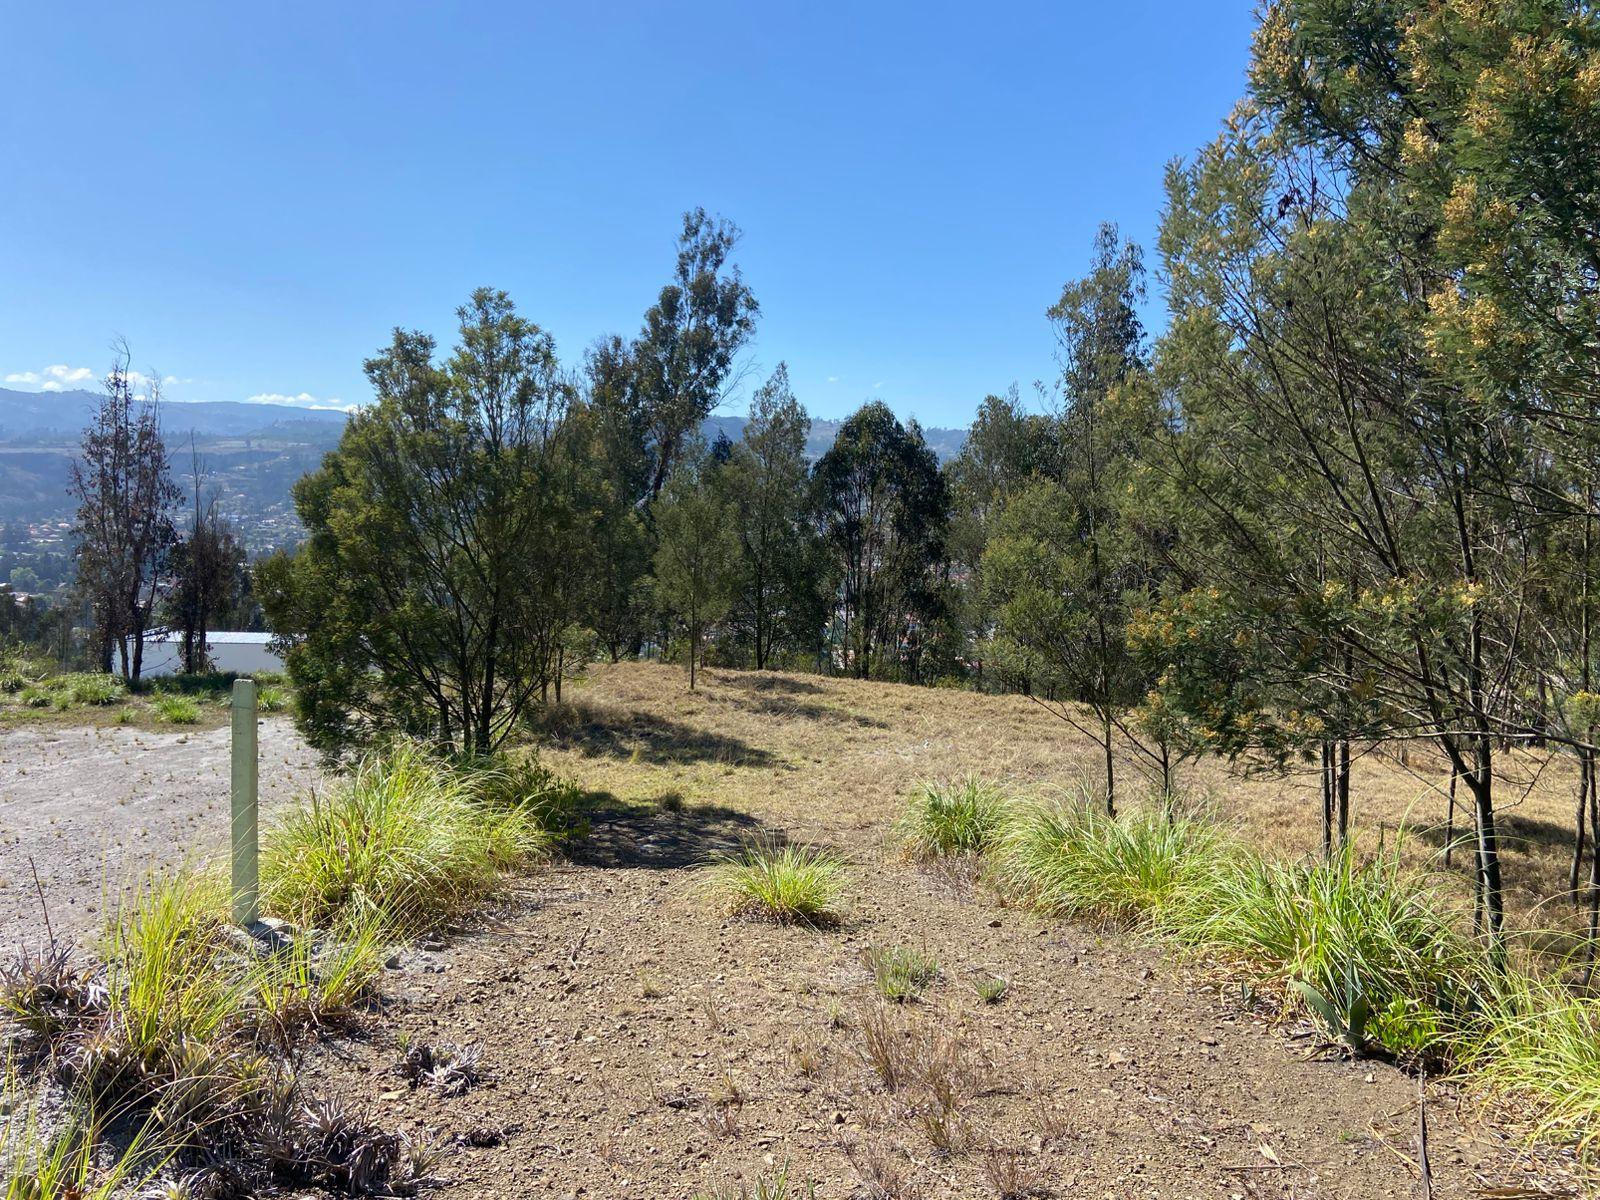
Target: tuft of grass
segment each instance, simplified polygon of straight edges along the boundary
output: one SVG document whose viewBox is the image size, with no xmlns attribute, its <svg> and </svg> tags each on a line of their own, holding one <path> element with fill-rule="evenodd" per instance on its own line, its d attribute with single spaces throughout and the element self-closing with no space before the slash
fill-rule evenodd
<svg viewBox="0 0 1600 1200">
<path fill-rule="evenodd" d="M 926 989 L 937 977 L 939 968 L 938 959 L 927 950 L 901 946 L 884 946 L 872 945 L 863 953 L 863 961 L 872 974 L 876 988 L 884 998 L 896 1003 L 909 1003 L 918 1000 Z"/>
<path fill-rule="evenodd" d="M 793 1174 L 791 1166 L 787 1161 L 770 1175 L 764 1173 L 752 1184 L 741 1183 L 737 1185 L 723 1184 L 710 1191 L 696 1192 L 694 1200 L 813 1200 L 816 1196 L 816 1182 L 808 1180 L 803 1181 Z"/>
<path fill-rule="evenodd" d="M 159 693 L 152 696 L 150 704 L 161 719 L 171 724 L 189 725 L 198 723 L 201 715 L 201 709 L 198 701 L 188 695 L 169 693 Z"/>
<path fill-rule="evenodd" d="M 289 704 L 289 692 L 285 687 L 275 684 L 258 685 L 257 694 L 257 710 L 264 713 L 271 713 L 285 710 Z"/>
<path fill-rule="evenodd" d="M 959 854 L 981 854 L 992 846 L 1000 833 L 1006 810 L 1006 796 L 996 785 L 969 774 L 964 780 L 941 783 L 924 783 L 913 798 L 899 826 L 900 839 L 906 853 L 912 858 L 924 860 Z"/>
<path fill-rule="evenodd" d="M 503 872 L 526 865 L 548 852 L 554 839 L 534 806 L 489 804 L 481 798 L 470 772 L 458 772 L 412 743 L 402 743 L 387 751 L 369 755 L 328 794 L 290 813 L 269 838 L 262 859 L 263 900 L 267 908 L 301 925 L 327 928 L 350 922 L 361 928 L 372 924 L 387 935 L 405 936 L 432 928 L 483 900 L 498 888 Z"/>
<path fill-rule="evenodd" d="M 468 757 L 456 763 L 456 770 L 464 775 L 480 801 L 494 811 L 520 810 L 542 829 L 565 838 L 581 835 L 583 828 L 581 813 L 583 794 L 576 781 L 543 764 L 534 750 L 518 754 L 502 752 L 492 755 Z"/>
<path fill-rule="evenodd" d="M 991 878 L 1002 891 L 1039 911 L 1059 916 L 1087 916 L 1129 922 L 1166 905 L 1186 878 L 1209 871 L 1227 851 L 1222 839 L 1211 824 L 1146 807 L 1115 819 L 1087 804 L 1030 806 L 1018 812 L 1008 824 L 996 848 Z"/>
<path fill-rule="evenodd" d="M 843 863 L 831 852 L 817 848 L 765 840 L 746 842 L 738 852 L 715 859 L 711 884 L 712 891 L 728 915 L 748 916 L 784 924 L 824 925 L 838 920 L 837 903 L 843 884 Z"/>
<path fill-rule="evenodd" d="M 988 1005 L 998 1004 L 1008 992 L 1010 982 L 1004 977 L 988 974 L 981 974 L 974 979 L 973 984 L 974 992 L 981 1003 Z"/>
</svg>

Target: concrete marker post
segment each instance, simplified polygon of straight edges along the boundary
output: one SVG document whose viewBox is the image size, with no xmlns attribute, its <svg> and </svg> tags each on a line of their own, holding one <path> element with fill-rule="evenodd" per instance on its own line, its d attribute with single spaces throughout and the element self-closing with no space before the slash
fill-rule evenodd
<svg viewBox="0 0 1600 1200">
<path fill-rule="evenodd" d="M 235 679 L 232 692 L 231 769 L 232 918 L 237 925 L 249 927 L 259 920 L 257 690 L 253 678 Z"/>
</svg>

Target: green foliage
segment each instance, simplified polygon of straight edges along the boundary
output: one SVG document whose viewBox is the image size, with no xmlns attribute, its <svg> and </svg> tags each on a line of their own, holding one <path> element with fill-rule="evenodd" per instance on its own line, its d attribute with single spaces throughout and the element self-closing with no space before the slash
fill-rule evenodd
<svg viewBox="0 0 1600 1200">
<path fill-rule="evenodd" d="M 297 695 L 297 720 L 311 742 L 330 753 L 394 730 L 485 753 L 497 746 L 551 678 L 587 585 L 592 511 L 585 499 L 584 425 L 573 417 L 572 387 L 560 370 L 549 334 L 517 314 L 506 294 L 481 288 L 460 311 L 460 344 L 447 362 L 435 362 L 432 337 L 398 330 L 391 345 L 365 365 L 378 400 L 351 420 L 335 453 L 296 486 L 294 498 L 309 539 L 292 558 L 272 558 L 257 567 L 257 582 L 270 625 L 289 642 L 287 664 Z"/>
<path fill-rule="evenodd" d="M 693 1200 L 816 1200 L 816 1182 L 802 1179 L 793 1174 L 790 1163 L 786 1162 L 772 1174 L 761 1174 L 753 1184 L 722 1185 L 709 1192 L 697 1192 Z"/>
<path fill-rule="evenodd" d="M 1226 852 L 1224 841 L 1208 823 L 1147 806 L 1115 819 L 1087 801 L 1065 804 L 1037 804 L 1022 808 L 1007 824 L 993 857 L 992 880 L 1008 894 L 1043 912 L 1128 921 L 1156 918 L 1186 883 L 1209 874 Z"/>
<path fill-rule="evenodd" d="M 947 484 L 915 420 L 904 426 L 885 405 L 877 401 L 865 405 L 842 424 L 832 446 L 814 466 L 813 485 L 832 573 L 840 582 L 840 616 L 835 652 L 847 672 L 862 678 L 885 672 L 916 682 L 929 636 L 943 614 L 949 496 Z"/>
<path fill-rule="evenodd" d="M 128 695 L 127 685 L 118 676 L 89 672 L 71 672 L 34 677 L 32 682 L 22 683 L 16 692 L 17 700 L 27 707 L 51 709 L 55 711 L 70 711 L 78 708 L 105 706 L 122 702 Z"/>
<path fill-rule="evenodd" d="M 872 945 L 863 953 L 863 961 L 871 973 L 878 992 L 886 999 L 895 1003 L 909 1003 L 917 1001 L 938 976 L 939 966 L 937 958 L 928 950 L 902 946 L 884 946 Z"/>
<path fill-rule="evenodd" d="M 987 850 L 998 836 L 1005 813 L 1006 798 L 999 786 L 970 774 L 963 780 L 923 784 L 910 803 L 908 811 L 899 824 L 898 833 L 908 854 L 915 858 L 926 859 L 957 854 L 979 854 Z"/>
<path fill-rule="evenodd" d="M 158 693 L 151 698 L 151 706 L 162 720 L 172 724 L 194 724 L 199 721 L 201 713 L 199 704 L 194 698 L 184 695 Z"/>
<path fill-rule="evenodd" d="M 401 743 L 386 751 L 369 753 L 348 776 L 307 806 L 291 811 L 270 834 L 262 858 L 263 899 L 266 909 L 306 926 L 373 925 L 399 936 L 431 928 L 489 896 L 498 886 L 502 872 L 528 864 L 549 851 L 554 838 L 534 805 L 507 806 L 486 801 L 477 790 L 472 772 L 456 772 L 412 743 Z"/>
<path fill-rule="evenodd" d="M 712 895 L 729 915 L 752 917 L 784 924 L 826 925 L 838 919 L 837 901 L 843 886 L 844 865 L 833 853 L 818 848 L 771 841 L 747 841 L 738 852 L 715 858 L 710 883 Z"/>
<path fill-rule="evenodd" d="M 1485 961 L 1454 929 L 1427 888 L 1416 878 L 1403 876 L 1394 855 L 1359 864 L 1348 850 L 1323 863 L 1283 865 L 1240 853 L 1230 856 L 1220 868 L 1188 878 L 1157 923 L 1168 926 L 1181 942 L 1209 952 L 1235 954 L 1262 965 L 1284 981 L 1299 981 L 1303 995 L 1316 994 L 1348 1017 L 1358 1000 L 1369 1014 L 1387 1011 L 1397 998 L 1419 1003 L 1438 1013 L 1460 1015 L 1475 1002 Z"/>
<path fill-rule="evenodd" d="M 802 652 L 815 651 L 823 621 L 825 565 L 813 526 L 806 449 L 811 420 L 791 391 L 786 364 L 781 363 L 767 382 L 752 395 L 748 421 L 720 476 L 730 502 L 740 554 L 731 618 L 740 640 L 747 644 L 756 669 L 767 669 L 784 646 Z"/>
<path fill-rule="evenodd" d="M 46 673 L 45 668 L 34 660 L 22 644 L 0 641 L 0 693 L 16 693 L 38 682 Z"/>
<path fill-rule="evenodd" d="M 653 563 L 656 595 L 664 611 L 680 619 L 689 634 L 689 687 L 696 687 L 697 662 L 706 627 L 726 615 L 734 600 L 739 584 L 740 548 L 735 526 L 734 509 L 725 496 L 720 477 L 722 470 L 711 456 L 701 453 L 681 464 L 667 485 L 655 510 L 658 544 Z"/>
<path fill-rule="evenodd" d="M 582 831 L 582 812 L 584 793 L 575 780 L 559 773 L 541 761 L 536 751 L 530 749 L 519 752 L 501 752 L 489 756 L 464 758 L 455 764 L 455 770 L 465 776 L 479 801 L 495 813 L 520 811 L 553 836 L 565 838 L 579 835 Z"/>
</svg>

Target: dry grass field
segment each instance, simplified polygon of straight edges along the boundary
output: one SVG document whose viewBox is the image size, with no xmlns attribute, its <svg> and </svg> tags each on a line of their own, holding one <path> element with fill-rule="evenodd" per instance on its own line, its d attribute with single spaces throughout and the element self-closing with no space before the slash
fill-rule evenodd
<svg viewBox="0 0 1600 1200">
<path fill-rule="evenodd" d="M 1070 795 L 1099 783 L 1100 747 L 1029 699 L 813 676 L 707 671 L 699 692 L 689 693 L 674 669 L 644 663 L 601 667 L 548 722 L 559 760 L 587 786 L 638 803 L 674 794 L 699 802 L 760 809 L 801 831 L 880 827 L 900 813 L 907 791 L 918 782 L 976 773 L 1026 793 Z M 1508 908 L 1513 923 L 1553 928 L 1571 922 L 1568 887 L 1578 774 L 1566 756 L 1525 752 L 1501 757 L 1499 794 Z M 1421 745 L 1404 752 L 1378 747 L 1357 755 L 1352 771 L 1352 825 L 1357 846 L 1368 851 L 1403 834 L 1406 859 L 1422 869 L 1443 871 L 1449 771 L 1442 756 Z M 1205 810 L 1256 847 L 1288 857 L 1314 854 L 1320 845 L 1318 777 L 1314 763 L 1283 774 L 1210 759 L 1183 764 L 1178 777 L 1184 803 Z M 1152 787 L 1129 752 L 1123 755 L 1118 785 L 1122 805 L 1138 804 Z M 1452 866 L 1464 902 L 1470 902 L 1471 844 L 1460 844 Z M 1460 789 L 1455 829 L 1458 842 L 1472 833 L 1465 788 Z"/>
</svg>

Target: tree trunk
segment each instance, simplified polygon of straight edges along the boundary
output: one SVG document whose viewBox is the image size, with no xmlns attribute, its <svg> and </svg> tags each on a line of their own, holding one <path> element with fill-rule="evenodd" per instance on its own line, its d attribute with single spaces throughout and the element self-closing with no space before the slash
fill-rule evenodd
<svg viewBox="0 0 1600 1200">
<path fill-rule="evenodd" d="M 1103 743 L 1107 814 L 1112 817 L 1116 816 L 1115 799 L 1115 778 L 1113 748 L 1113 723 L 1108 715 L 1103 720 Z"/>
<path fill-rule="evenodd" d="M 1489 938 L 1498 958 L 1503 950 L 1502 940 L 1504 911 L 1503 888 L 1493 800 L 1492 759 L 1492 738 L 1488 731 L 1482 729 L 1475 735 L 1474 766 L 1466 781 L 1474 801 L 1477 848 L 1477 864 L 1482 900 L 1481 927 Z"/>
<path fill-rule="evenodd" d="M 1334 801 L 1333 754 L 1331 743 L 1325 741 L 1321 744 L 1320 755 L 1320 772 L 1322 807 L 1321 820 L 1323 857 L 1325 861 L 1331 860 L 1333 853 Z"/>
<path fill-rule="evenodd" d="M 1588 804 L 1589 774 L 1587 759 L 1589 751 L 1580 751 L 1580 785 L 1575 817 L 1575 833 L 1573 855 L 1570 871 L 1569 887 L 1575 908 L 1580 902 L 1578 889 L 1586 838 L 1585 830 Z"/>
<path fill-rule="evenodd" d="M 1443 863 L 1447 869 L 1451 866 L 1453 855 L 1457 784 L 1457 773 L 1452 764 L 1448 785 L 1448 801 L 1445 845 Z"/>
<path fill-rule="evenodd" d="M 1351 756 L 1349 739 L 1341 739 L 1338 746 L 1337 789 L 1338 839 L 1341 850 L 1348 845 L 1349 833 Z"/>
</svg>

